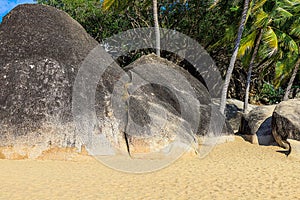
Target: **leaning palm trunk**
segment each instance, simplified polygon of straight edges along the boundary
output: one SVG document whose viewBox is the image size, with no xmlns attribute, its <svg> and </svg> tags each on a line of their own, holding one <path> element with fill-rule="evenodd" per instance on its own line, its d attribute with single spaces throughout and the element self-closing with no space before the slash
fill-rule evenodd
<svg viewBox="0 0 300 200">
<path fill-rule="evenodd" d="M 299 69 L 300 61 L 300 57 L 299 57 L 296 63 L 291 77 L 288 84 L 287 88 L 285 92 L 284 98 L 283 100 L 285 101 L 289 99 L 289 97 L 288 97 L 292 86 L 295 78 Z"/>
<path fill-rule="evenodd" d="M 158 19 L 158 15 L 157 0 L 153 0 L 153 8 L 154 24 L 155 31 L 156 47 L 156 52 L 157 56 L 160 56 L 160 33 Z"/>
<path fill-rule="evenodd" d="M 260 28 L 259 33 L 252 56 L 250 62 L 247 76 L 246 89 L 244 103 L 243 112 L 245 113 L 247 111 L 248 107 L 249 93 L 251 81 L 252 69 L 253 69 L 254 61 L 258 52 L 259 47 L 262 37 L 263 33 L 263 29 L 261 29 Z"/>
<path fill-rule="evenodd" d="M 236 40 L 233 54 L 230 61 L 230 64 L 227 71 L 225 80 L 221 96 L 220 109 L 221 113 L 224 114 L 225 110 L 227 94 L 228 89 L 231 77 L 234 67 L 236 61 L 237 55 L 239 48 L 241 39 L 245 24 L 247 16 L 248 8 L 249 4 L 249 0 L 245 0 L 244 5 L 241 21 L 238 31 L 238 35 Z"/>
</svg>

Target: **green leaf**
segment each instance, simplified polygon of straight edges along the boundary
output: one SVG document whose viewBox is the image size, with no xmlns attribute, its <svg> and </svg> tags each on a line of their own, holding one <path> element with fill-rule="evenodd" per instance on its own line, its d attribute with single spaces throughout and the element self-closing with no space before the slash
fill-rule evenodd
<svg viewBox="0 0 300 200">
<path fill-rule="evenodd" d="M 296 42 L 292 37 L 285 33 L 277 29 L 276 28 L 275 32 L 278 38 L 278 41 L 281 43 L 280 46 L 287 50 L 291 53 L 299 54 L 298 53 L 298 46 Z"/>
<path fill-rule="evenodd" d="M 257 33 L 257 30 L 254 30 L 254 31 L 246 36 L 247 37 L 242 38 L 239 49 L 238 53 L 238 57 L 243 57 L 246 53 L 247 52 L 252 50 L 254 46 L 255 41 Z"/>
<path fill-rule="evenodd" d="M 258 9 L 262 8 L 265 3 L 267 0 L 261 0 L 259 1 L 254 3 L 255 5 L 252 9 L 252 11 L 253 13 L 257 11 Z"/>
<path fill-rule="evenodd" d="M 277 7 L 275 11 L 276 11 L 275 14 L 276 12 L 276 17 L 287 18 L 294 16 L 293 15 L 293 14 L 281 7 Z"/>
<path fill-rule="evenodd" d="M 270 26 L 268 26 L 266 31 L 263 34 L 262 40 L 268 47 L 268 49 L 266 53 L 268 56 L 269 57 L 270 57 L 276 53 L 278 49 L 278 40 L 277 36 L 273 30 Z"/>
<path fill-rule="evenodd" d="M 239 6 L 232 6 L 234 7 L 230 7 L 230 10 L 234 12 L 238 11 L 239 10 Z"/>
<path fill-rule="evenodd" d="M 299 38 L 300 40 L 300 24 L 296 24 L 298 25 L 293 25 L 291 29 L 291 35 L 293 35 Z"/>
<path fill-rule="evenodd" d="M 259 28 L 265 26 L 268 22 L 269 15 L 266 13 L 261 9 L 260 9 L 255 16 L 255 20 L 254 25 L 255 26 Z"/>
<path fill-rule="evenodd" d="M 283 78 L 284 78 L 284 74 L 285 64 L 280 61 L 276 63 L 275 68 L 275 76 L 273 82 L 274 86 L 276 87 L 274 88 L 278 88 L 280 85 Z"/>
<path fill-rule="evenodd" d="M 115 2 L 115 0 L 103 0 L 102 7 L 103 10 L 106 11 L 110 9 Z"/>
</svg>

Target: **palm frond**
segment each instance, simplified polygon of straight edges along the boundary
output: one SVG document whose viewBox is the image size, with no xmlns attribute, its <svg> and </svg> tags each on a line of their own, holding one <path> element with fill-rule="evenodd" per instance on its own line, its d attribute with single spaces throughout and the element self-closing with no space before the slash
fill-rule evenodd
<svg viewBox="0 0 300 200">
<path fill-rule="evenodd" d="M 273 29 L 272 29 L 269 25 L 265 31 L 264 31 L 262 39 L 263 43 L 268 47 L 267 50 L 266 55 L 267 53 L 268 57 L 270 57 L 276 53 L 278 49 L 278 39 L 276 34 Z"/>
<path fill-rule="evenodd" d="M 103 10 L 106 11 L 110 9 L 116 2 L 116 0 L 103 0 L 102 7 Z"/>
<path fill-rule="evenodd" d="M 238 57 L 240 57 L 240 58 L 244 56 L 247 52 L 252 50 L 254 47 L 255 40 L 257 35 L 257 30 L 254 30 L 253 32 L 249 34 L 241 40 L 241 41 L 238 53 Z"/>
<path fill-rule="evenodd" d="M 299 54 L 298 53 L 298 46 L 296 42 L 291 36 L 284 32 L 278 29 L 275 29 L 275 32 L 278 38 L 279 43 L 281 43 L 280 46 L 289 51 L 289 53 Z"/>
<path fill-rule="evenodd" d="M 298 54 L 298 46 L 296 42 L 292 39 L 290 39 L 287 44 L 288 47 L 290 52 L 297 54 Z"/>
<path fill-rule="evenodd" d="M 251 1 L 250 2 L 249 9 L 248 9 L 245 22 L 247 22 L 249 17 L 253 12 L 254 0 L 253 0 Z"/>
<path fill-rule="evenodd" d="M 126 7 L 128 7 L 130 2 L 133 3 L 133 1 L 125 0 L 103 0 L 102 4 L 102 8 L 105 12 L 106 11 L 110 9 L 114 8 L 119 11 L 122 11 L 126 9 Z"/>
<path fill-rule="evenodd" d="M 299 23 L 297 24 L 293 24 L 291 28 L 291 33 L 290 31 L 291 35 L 293 35 L 299 38 L 300 40 L 300 24 Z"/>
<path fill-rule="evenodd" d="M 257 2 L 255 2 L 255 4 L 251 11 L 252 12 L 254 13 L 255 12 L 259 9 L 262 8 L 262 7 L 265 3 L 267 0 L 261 0 Z"/>
<path fill-rule="evenodd" d="M 278 61 L 275 65 L 275 76 L 273 82 L 273 83 L 276 89 L 277 88 L 281 85 L 281 83 L 284 77 L 284 70 L 286 66 L 285 63 L 284 63 L 280 61 Z"/>
<path fill-rule="evenodd" d="M 257 27 L 263 27 L 268 21 L 269 15 L 266 13 L 261 9 L 260 8 L 258 12 L 257 10 L 257 14 L 255 16 L 254 26 Z"/>
<path fill-rule="evenodd" d="M 278 87 L 288 80 L 295 64 L 298 58 L 298 55 L 290 53 L 286 53 L 283 59 L 279 60 L 276 64 L 275 67 L 275 74 L 274 78 L 273 83 L 275 86 L 276 87 Z"/>
<path fill-rule="evenodd" d="M 294 15 L 287 10 L 281 7 L 277 7 L 275 11 L 276 15 L 276 17 L 284 18 L 288 18 L 293 16 Z"/>
<path fill-rule="evenodd" d="M 285 5 L 289 6 L 293 6 L 300 5 L 300 0 L 281 0 L 281 2 L 285 3 Z"/>
<path fill-rule="evenodd" d="M 223 45 L 227 45 L 229 43 L 233 43 L 235 41 L 237 32 L 237 29 L 235 24 L 233 24 L 229 26 L 225 29 L 225 31 L 224 35 L 221 40 L 218 41 L 212 45 L 211 44 L 208 48 L 208 50 L 211 50 L 219 47 Z"/>
</svg>

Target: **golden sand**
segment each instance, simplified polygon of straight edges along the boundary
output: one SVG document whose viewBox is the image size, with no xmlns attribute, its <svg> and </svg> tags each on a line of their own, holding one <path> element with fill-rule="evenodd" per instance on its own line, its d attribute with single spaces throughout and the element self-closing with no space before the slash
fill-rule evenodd
<svg viewBox="0 0 300 200">
<path fill-rule="evenodd" d="M 73 157 L 72 161 L 52 160 L 45 155 L 44 160 L 0 160 L 0 199 L 131 199 L 229 199 L 300 199 L 300 156 L 294 151 L 288 159 L 284 154 L 275 151 L 283 149 L 275 146 L 259 146 L 250 144 L 237 137 L 235 141 L 217 145 L 208 156 L 202 159 L 189 155 L 184 156 L 166 168 L 155 172 L 143 174 L 132 174 L 116 171 L 107 167 L 92 157 L 80 155 Z"/>
</svg>

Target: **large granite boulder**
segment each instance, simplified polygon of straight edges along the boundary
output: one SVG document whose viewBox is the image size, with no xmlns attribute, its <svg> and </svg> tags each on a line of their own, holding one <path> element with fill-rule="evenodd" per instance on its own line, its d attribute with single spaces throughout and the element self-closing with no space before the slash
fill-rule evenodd
<svg viewBox="0 0 300 200">
<path fill-rule="evenodd" d="M 187 137 L 204 136 L 208 135 L 211 121 L 214 120 L 218 121 L 218 119 L 211 118 L 213 111 L 215 116 L 222 117 L 218 109 L 212 110 L 213 104 L 208 90 L 200 81 L 195 78 L 187 71 L 178 66 L 173 63 L 168 61 L 153 54 L 144 56 L 125 68 L 130 77 L 137 77 L 152 83 L 142 86 L 129 96 L 129 110 L 131 110 L 131 118 L 143 127 L 148 124 L 152 124 L 153 137 L 145 140 L 142 142 L 148 146 L 161 146 L 157 144 L 169 138 L 169 141 L 163 143 L 167 144 L 170 143 L 176 134 L 183 138 Z M 165 86 L 159 85 L 160 81 L 157 81 L 158 84 L 153 83 L 153 80 L 157 80 L 157 74 L 159 74 L 169 82 L 175 89 L 179 93 L 187 99 L 178 99 L 174 93 Z M 196 122 L 197 126 L 194 136 L 190 126 L 185 126 L 185 124 L 192 124 L 195 119 L 193 115 L 196 108 L 197 102 L 199 102 L 199 122 Z M 178 75 L 182 76 L 192 88 L 195 96 L 190 96 L 184 87 L 179 88 L 184 84 L 179 80 L 173 80 L 179 76 Z M 234 134 L 230 125 L 226 121 L 221 128 L 217 136 Z M 155 107 L 154 111 L 158 114 L 154 119 L 158 121 L 157 126 L 149 121 L 150 117 L 148 113 L 151 106 Z M 167 124 L 164 134 L 160 134 L 161 124 Z M 181 110 L 184 105 L 189 109 L 187 115 L 184 115 Z M 138 136 L 129 136 L 129 140 L 134 141 Z M 153 68 L 153 70 L 144 70 L 143 67 Z M 178 129 L 178 124 L 181 123 L 184 125 Z M 175 77 L 173 73 L 179 73 Z M 134 146 L 135 142 L 129 142 Z M 135 130 L 133 126 L 131 130 Z M 149 73 L 151 71 L 154 73 Z"/>
<path fill-rule="evenodd" d="M 92 49 L 98 44 L 93 38 L 88 35 L 81 25 L 64 12 L 52 7 L 48 6 L 34 4 L 27 4 L 18 6 L 5 16 L 0 26 L 0 127 L 0 146 L 7 146 L 21 144 L 37 149 L 27 157 L 35 157 L 44 149 L 52 145 L 64 146 L 65 147 L 80 146 L 75 134 L 75 128 L 72 124 L 71 108 L 72 86 L 81 63 Z M 30 150 L 23 150 L 20 154 L 25 154 Z"/>
<path fill-rule="evenodd" d="M 277 105 L 274 111 L 272 118 L 272 132 L 274 137 L 276 141 L 280 146 L 284 148 L 288 148 L 288 144 L 286 143 L 287 139 L 293 139 L 299 141 L 300 141 L 300 99 L 290 99 L 292 100 L 284 101 L 282 102 Z"/>
<path fill-rule="evenodd" d="M 189 72 L 169 61 L 152 54 L 140 58 L 125 68 L 126 73 L 120 69 L 112 67 L 108 68 L 103 75 L 97 90 L 96 99 L 102 97 L 97 95 L 104 93 L 111 98 L 104 99 L 105 112 L 97 113 L 97 117 L 103 120 L 98 126 L 102 133 L 95 133 L 93 137 L 97 138 L 99 134 L 104 138 L 113 146 L 102 149 L 93 147 L 93 143 L 88 141 L 88 148 L 92 149 L 94 155 L 103 155 L 113 152 L 129 152 L 131 156 L 147 155 L 154 152 L 162 155 L 168 152 L 168 156 L 175 149 L 181 148 L 183 150 L 189 146 L 198 144 L 198 140 L 206 136 L 221 136 L 234 134 L 229 123 L 227 123 L 219 111 L 218 107 L 213 104 L 207 88 L 198 80 L 192 76 Z M 91 120 L 84 120 L 84 116 L 80 116 L 83 112 L 79 111 L 78 114 L 81 122 L 98 121 L 91 118 L 92 113 L 86 115 Z M 191 92 L 184 85 L 190 85 Z M 84 76 L 89 77 L 93 76 L 91 73 Z M 83 103 L 78 103 L 79 108 Z M 223 120 L 224 123 L 218 123 Z M 84 128 L 89 125 L 83 125 Z"/>
<path fill-rule="evenodd" d="M 241 123 L 241 119 L 243 114 L 243 108 L 244 102 L 241 101 L 236 99 L 227 99 L 225 110 L 225 113 L 226 119 L 231 126 L 235 133 L 238 132 Z M 248 112 L 249 112 L 258 106 L 250 104 L 249 103 Z M 218 99 L 212 99 L 214 104 L 215 103 L 218 107 L 220 104 L 220 100 Z"/>
<path fill-rule="evenodd" d="M 244 114 L 243 115 L 241 119 L 241 123 L 239 131 L 239 134 L 244 137 L 244 139 L 254 144 L 267 145 L 273 144 L 274 143 L 274 139 L 272 133 L 272 129 L 271 125 L 272 121 L 272 114 L 275 108 L 275 105 L 272 105 L 268 106 L 259 106 L 255 108 L 248 113 Z"/>
<path fill-rule="evenodd" d="M 221 128 L 222 115 L 212 103 L 208 90 L 203 84 L 186 71 L 170 62 L 152 55 L 143 57 L 126 68 L 126 72 L 114 63 L 110 63 L 102 74 L 97 67 L 90 71 L 84 72 L 81 80 L 79 74 L 85 63 L 89 63 L 96 66 L 102 62 L 105 56 L 109 61 L 109 56 L 105 51 L 95 40 L 90 37 L 80 25 L 67 14 L 52 7 L 40 5 L 23 5 L 17 7 L 4 17 L 3 21 L 0 25 L 0 130 L 0 146 L 14 146 L 20 156 L 33 158 L 37 157 L 44 151 L 52 147 L 73 147 L 80 149 L 83 141 L 91 155 L 114 154 L 120 152 L 134 154 L 138 153 L 161 152 L 165 153 L 170 151 L 170 145 L 178 140 L 180 145 L 190 145 L 197 142 L 197 136 L 215 136 L 233 134 L 232 129 L 226 121 Z M 150 82 L 133 91 L 134 80 L 146 81 L 152 79 L 155 74 L 167 75 L 163 79 L 172 79 L 174 83 L 166 81 L 166 87 Z M 184 77 L 195 95 L 191 95 L 180 86 L 186 84 L 177 80 L 176 75 Z M 163 65 L 162 68 L 150 68 L 145 71 L 139 71 L 140 64 Z M 167 84 L 175 89 L 183 98 L 179 99 Z M 84 85 L 86 80 L 98 80 L 90 85 Z M 81 103 L 93 103 L 88 108 L 84 106 L 82 111 Z M 194 112 L 183 113 L 182 107 Z M 78 93 L 76 83 L 78 87 L 83 86 L 83 90 Z M 87 132 L 80 132 L 83 127 L 88 127 Z M 8 159 L 10 152 L 3 153 Z M 74 101 L 74 97 L 79 97 L 79 101 Z M 200 118 L 195 117 L 200 111 Z M 200 101 L 199 111 L 196 107 Z M 91 111 L 95 110 L 95 116 Z"/>
</svg>

